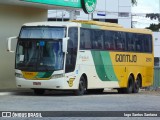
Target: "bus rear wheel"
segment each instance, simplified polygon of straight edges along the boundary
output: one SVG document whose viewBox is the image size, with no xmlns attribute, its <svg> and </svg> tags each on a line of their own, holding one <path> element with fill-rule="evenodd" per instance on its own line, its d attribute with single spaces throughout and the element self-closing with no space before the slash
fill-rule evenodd
<svg viewBox="0 0 160 120">
<path fill-rule="evenodd" d="M 134 89 L 133 93 L 138 93 L 141 85 L 141 82 L 139 81 L 141 81 L 139 77 L 138 77 L 134 84 Z"/>
<path fill-rule="evenodd" d="M 125 94 L 126 93 L 129 94 L 133 92 L 134 88 L 134 80 L 132 76 L 129 76 L 128 80 L 128 84 L 126 89 L 125 87 L 123 90 Z"/>
<path fill-rule="evenodd" d="M 84 95 L 86 92 L 87 88 L 87 84 L 85 78 L 82 76 L 80 79 L 79 83 L 79 87 L 78 90 L 75 91 L 75 95 Z"/>
<path fill-rule="evenodd" d="M 34 89 L 34 94 L 37 95 L 43 95 L 45 92 L 45 90 L 43 89 Z"/>
</svg>

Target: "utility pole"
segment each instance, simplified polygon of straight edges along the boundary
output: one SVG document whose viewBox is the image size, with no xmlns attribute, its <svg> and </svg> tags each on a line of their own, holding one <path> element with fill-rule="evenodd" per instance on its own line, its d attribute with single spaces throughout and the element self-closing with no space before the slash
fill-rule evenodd
<svg viewBox="0 0 160 120">
<path fill-rule="evenodd" d="M 91 13 L 91 20 L 93 20 L 93 13 Z"/>
</svg>

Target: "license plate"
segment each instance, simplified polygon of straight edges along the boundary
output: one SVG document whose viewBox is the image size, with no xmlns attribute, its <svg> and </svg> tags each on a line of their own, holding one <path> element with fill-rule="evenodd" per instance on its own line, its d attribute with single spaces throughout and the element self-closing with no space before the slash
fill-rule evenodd
<svg viewBox="0 0 160 120">
<path fill-rule="evenodd" d="M 33 85 L 39 85 L 40 87 L 41 83 L 42 82 L 33 82 Z"/>
</svg>

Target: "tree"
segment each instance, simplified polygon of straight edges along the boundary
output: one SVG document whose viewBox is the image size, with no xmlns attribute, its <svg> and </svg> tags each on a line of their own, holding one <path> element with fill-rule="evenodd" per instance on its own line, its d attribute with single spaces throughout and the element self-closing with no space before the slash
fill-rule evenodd
<svg viewBox="0 0 160 120">
<path fill-rule="evenodd" d="M 160 21 L 160 14 L 156 13 L 157 14 L 153 13 L 149 13 L 151 14 L 146 14 L 146 18 L 151 18 L 149 19 L 154 20 L 158 19 L 159 23 Z M 159 31 L 160 27 L 160 23 L 156 24 L 150 24 L 149 28 L 148 26 L 147 29 L 151 29 L 153 31 Z"/>
<path fill-rule="evenodd" d="M 160 23 L 160 14 L 158 13 L 149 13 L 151 14 L 146 14 L 146 17 L 151 19 L 151 20 L 155 19 L 156 20 L 157 18 Z"/>
<path fill-rule="evenodd" d="M 149 29 L 153 31 L 158 32 L 160 28 L 160 23 L 158 24 L 150 24 L 150 26 L 148 27 L 145 28 L 148 29 Z"/>
<path fill-rule="evenodd" d="M 137 5 L 137 0 L 132 0 L 132 5 Z"/>
</svg>

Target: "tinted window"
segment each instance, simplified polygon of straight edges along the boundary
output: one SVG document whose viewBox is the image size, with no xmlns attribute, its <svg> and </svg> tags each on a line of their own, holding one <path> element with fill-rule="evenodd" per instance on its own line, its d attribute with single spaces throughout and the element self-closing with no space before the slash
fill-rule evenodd
<svg viewBox="0 0 160 120">
<path fill-rule="evenodd" d="M 135 48 L 137 52 L 144 52 L 143 38 L 144 36 L 141 34 L 135 34 L 134 37 L 135 44 Z"/>
<path fill-rule="evenodd" d="M 150 53 L 151 51 L 152 53 L 152 39 L 150 35 L 146 35 L 142 38 L 144 39 L 143 43 L 144 41 L 144 52 Z"/>
<path fill-rule="evenodd" d="M 80 34 L 80 48 L 83 49 L 91 49 L 92 48 L 91 39 L 91 30 L 89 29 L 83 29 L 82 27 Z"/>
<path fill-rule="evenodd" d="M 92 48 L 95 49 L 103 49 L 104 47 L 104 43 L 103 45 L 104 42 L 103 41 L 104 31 L 100 30 L 92 30 L 93 35 L 92 38 Z"/>
<path fill-rule="evenodd" d="M 113 34 L 115 33 L 111 31 L 105 31 L 104 36 L 105 36 L 104 43 L 104 49 L 107 50 L 115 50 L 115 40 Z"/>
<path fill-rule="evenodd" d="M 132 33 L 126 33 L 126 37 L 127 45 L 127 50 L 133 52 L 131 51 L 135 51 L 135 42 L 133 38 L 134 38 L 134 34 Z"/>
<path fill-rule="evenodd" d="M 81 49 L 103 50 L 120 51 L 138 52 L 144 52 L 151 53 L 152 51 L 152 37 L 151 35 L 139 34 L 135 33 L 121 32 L 117 31 L 101 30 L 89 29 L 81 28 L 80 50 Z"/>
<path fill-rule="evenodd" d="M 115 37 L 116 35 L 115 40 L 115 42 L 116 50 L 120 51 L 124 51 L 125 49 L 125 36 L 123 32 L 115 32 Z"/>
<path fill-rule="evenodd" d="M 69 32 L 68 35 L 70 38 L 68 41 L 68 48 L 67 49 L 68 53 L 66 57 L 66 70 L 65 68 L 66 73 L 71 72 L 73 72 L 75 68 L 76 62 L 77 53 L 78 39 L 78 28 L 69 28 Z"/>
</svg>

